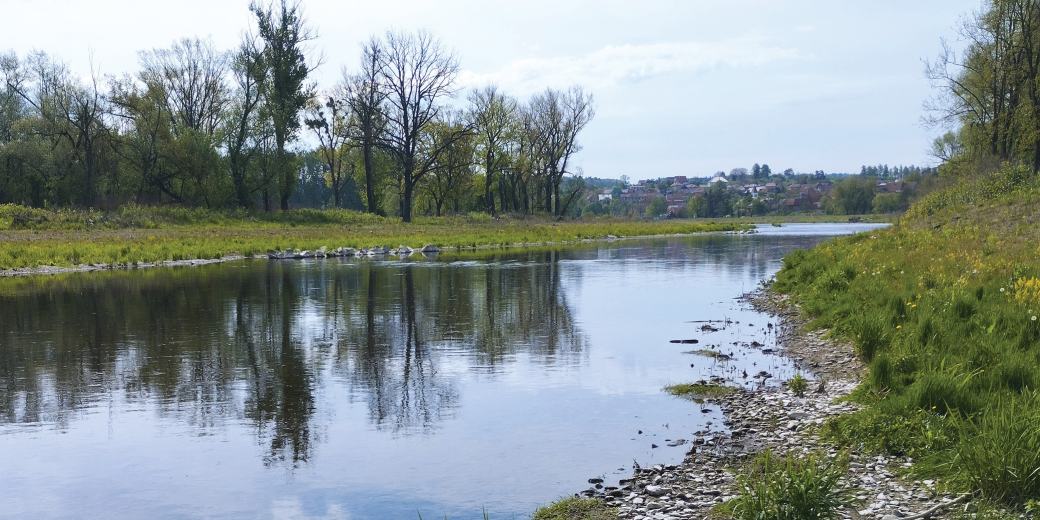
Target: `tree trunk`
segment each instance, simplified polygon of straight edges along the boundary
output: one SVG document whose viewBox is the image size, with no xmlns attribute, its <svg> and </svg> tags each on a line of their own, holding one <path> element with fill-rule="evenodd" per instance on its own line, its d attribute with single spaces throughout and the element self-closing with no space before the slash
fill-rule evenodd
<svg viewBox="0 0 1040 520">
<path fill-rule="evenodd" d="M 412 219 L 412 201 L 414 188 L 414 184 L 410 170 L 405 172 L 404 187 L 401 203 L 401 217 L 403 222 L 411 223 Z"/>
<path fill-rule="evenodd" d="M 362 147 L 365 176 L 367 207 L 369 213 L 382 215 L 375 193 L 374 179 L 375 175 L 373 160 L 371 131 L 366 129 Z"/>
<path fill-rule="evenodd" d="M 491 215 L 495 215 L 496 212 L 493 193 L 491 189 L 493 181 L 493 177 L 492 170 L 494 161 L 492 152 L 489 149 L 485 154 L 485 173 L 484 192 L 486 208 Z"/>
</svg>

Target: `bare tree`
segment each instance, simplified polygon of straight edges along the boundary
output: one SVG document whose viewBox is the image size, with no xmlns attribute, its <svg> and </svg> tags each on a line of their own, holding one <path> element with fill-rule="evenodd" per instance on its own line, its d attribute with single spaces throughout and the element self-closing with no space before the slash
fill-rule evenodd
<svg viewBox="0 0 1040 520">
<path fill-rule="evenodd" d="M 174 133 L 190 130 L 213 136 L 222 123 L 221 119 L 229 100 L 229 89 L 227 85 L 227 75 L 229 71 L 229 59 L 227 53 L 215 49 L 211 42 L 197 39 L 178 40 L 168 49 L 157 49 L 140 53 L 143 69 L 139 75 L 142 82 L 159 93 L 168 113 L 173 114 Z"/>
<path fill-rule="evenodd" d="M 255 153 L 256 134 L 261 130 L 258 118 L 263 95 L 265 71 L 261 52 L 253 35 L 245 35 L 238 51 L 232 61 L 231 67 L 235 83 L 235 87 L 230 104 L 231 114 L 229 119 L 226 145 L 229 165 L 237 203 L 244 208 L 252 207 L 253 194 L 247 181 L 250 162 Z M 254 145 L 250 146 L 250 140 L 254 141 Z"/>
<path fill-rule="evenodd" d="M 347 127 L 349 116 L 349 106 L 343 99 L 333 95 L 325 95 L 323 101 L 320 97 L 312 99 L 308 106 L 304 122 L 318 140 L 319 146 L 319 153 L 322 158 L 328 177 L 328 181 L 333 193 L 334 207 L 340 207 L 343 185 L 346 179 L 344 173 L 344 149 L 348 141 Z"/>
<path fill-rule="evenodd" d="M 456 58 L 428 33 L 420 32 L 414 34 L 389 32 L 386 36 L 385 46 L 381 61 L 380 74 L 387 96 L 383 112 L 388 129 L 382 138 L 383 146 L 396 160 L 399 166 L 401 197 L 400 211 L 403 222 L 412 221 L 413 198 L 417 182 L 429 172 L 442 152 L 464 134 L 457 134 L 431 148 L 424 148 L 424 132 L 430 123 L 436 119 L 441 109 L 439 102 L 453 93 L 452 86 L 459 68 Z"/>
<path fill-rule="evenodd" d="M 381 70 L 383 57 L 382 44 L 377 38 L 372 38 L 362 47 L 362 61 L 360 71 L 354 75 L 344 74 L 344 82 L 345 98 L 349 104 L 353 113 L 351 129 L 351 133 L 360 146 L 365 177 L 366 205 L 368 212 L 376 214 L 383 214 L 376 192 L 376 177 L 374 155 L 385 130 L 385 120 L 382 115 L 383 104 L 387 96 L 381 84 Z"/>
<path fill-rule="evenodd" d="M 545 211 L 558 216 L 563 214 L 564 206 L 560 191 L 563 178 L 569 171 L 571 159 L 581 148 L 577 140 L 579 134 L 591 120 L 594 115 L 591 95 L 586 94 L 581 87 L 576 86 L 564 91 L 549 89 L 533 98 L 530 104 L 532 123 L 534 152 L 537 162 L 536 171 L 543 181 L 542 186 Z"/>
<path fill-rule="evenodd" d="M 497 87 L 492 85 L 472 92 L 469 97 L 470 105 L 469 121 L 479 135 L 478 148 L 483 160 L 484 177 L 484 202 L 487 209 L 493 216 L 496 212 L 492 187 L 496 177 L 501 184 L 499 190 L 502 203 L 505 206 L 504 191 L 504 180 L 499 173 L 506 167 L 506 158 L 503 149 L 517 109 L 517 101 L 499 92 Z"/>
</svg>

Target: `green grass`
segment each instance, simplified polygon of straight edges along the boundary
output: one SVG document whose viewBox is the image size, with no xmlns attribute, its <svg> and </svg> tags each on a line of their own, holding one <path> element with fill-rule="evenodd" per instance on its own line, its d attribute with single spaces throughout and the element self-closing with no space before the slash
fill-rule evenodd
<svg viewBox="0 0 1040 520">
<path fill-rule="evenodd" d="M 607 506 L 595 499 L 583 499 L 575 497 L 568 497 L 538 509 L 534 514 L 531 520 L 614 520 L 618 518 L 616 510 Z"/>
<path fill-rule="evenodd" d="M 735 388 L 717 384 L 697 383 L 690 384 L 680 384 L 667 386 L 664 390 L 673 395 L 686 398 L 697 399 L 706 399 L 717 398 L 733 394 L 739 391 Z"/>
<path fill-rule="evenodd" d="M 1019 510 L 1040 495 L 1040 358 L 1040 310 L 1040 178 L 1025 169 L 1007 168 L 997 173 L 960 182 L 922 198 L 891 228 L 833 240 L 812 250 L 787 255 L 773 289 L 790 295 L 817 327 L 832 329 L 832 334 L 850 340 L 870 369 L 853 398 L 866 406 L 859 412 L 830 421 L 822 433 L 841 444 L 915 458 L 915 473 L 940 479 L 953 490 L 977 492 L 983 499 Z"/>
<path fill-rule="evenodd" d="M 759 455 L 738 473 L 736 480 L 738 496 L 720 506 L 715 512 L 715 517 L 726 517 L 738 520 L 820 520 L 838 518 L 840 511 L 851 502 L 851 495 L 841 481 L 847 470 L 846 458 L 829 459 L 825 456 L 814 454 L 807 456 L 778 456 L 767 450 Z"/>
<path fill-rule="evenodd" d="M 0 204 L 0 270 L 46 266 L 72 266 L 84 264 L 129 264 L 170 260 L 211 259 L 234 255 L 254 255 L 277 249 L 305 249 L 407 245 L 415 248 L 430 243 L 447 249 L 503 248 L 526 244 L 563 243 L 617 236 L 673 235 L 748 229 L 749 223 L 734 221 L 690 220 L 642 221 L 604 219 L 558 222 L 543 218 L 505 218 L 496 220 L 482 214 L 440 218 L 419 218 L 412 223 L 345 210 L 297 210 L 272 214 L 236 212 L 217 212 L 196 209 L 127 207 L 111 213 L 70 210 L 51 211 Z"/>
</svg>

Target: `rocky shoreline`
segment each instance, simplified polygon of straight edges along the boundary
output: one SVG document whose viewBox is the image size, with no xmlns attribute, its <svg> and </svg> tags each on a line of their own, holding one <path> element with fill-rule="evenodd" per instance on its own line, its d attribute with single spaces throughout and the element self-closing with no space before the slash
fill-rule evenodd
<svg viewBox="0 0 1040 520">
<path fill-rule="evenodd" d="M 479 251 L 483 250 L 557 246 L 601 242 L 613 242 L 621 240 L 649 239 L 696 236 L 716 234 L 755 234 L 754 228 L 746 230 L 625 236 L 608 235 L 600 238 L 587 238 L 571 241 L 524 242 L 512 244 L 486 244 L 466 246 L 455 246 L 443 248 L 433 245 L 427 245 L 420 248 L 401 246 L 392 249 L 385 246 L 357 249 L 346 247 L 332 249 L 271 251 L 265 254 L 249 255 L 232 254 L 210 259 L 194 259 L 142 262 L 131 264 L 109 264 L 105 263 L 83 264 L 72 266 L 41 266 L 0 270 L 0 278 L 118 270 L 129 270 L 159 267 L 190 267 L 248 259 L 293 260 L 324 258 L 380 258 L 390 256 L 410 256 L 414 254 L 435 255 L 444 250 L 457 251 Z"/>
<path fill-rule="evenodd" d="M 637 469 L 631 478 L 621 480 L 618 486 L 605 486 L 595 478 L 589 481 L 595 486 L 579 496 L 595 497 L 616 508 L 620 519 L 640 520 L 707 519 L 715 506 L 732 498 L 735 491 L 732 470 L 753 455 L 769 448 L 779 454 L 821 452 L 837 457 L 837 451 L 819 440 L 816 430 L 827 418 L 857 410 L 855 404 L 839 401 L 856 387 L 864 368 L 853 353 L 852 346 L 828 339 L 819 331 L 805 332 L 803 319 L 795 306 L 766 287 L 743 298 L 755 309 L 775 316 L 779 322 L 777 342 L 782 354 L 792 359 L 798 368 L 814 376 L 806 395 L 798 397 L 784 386 L 745 390 L 709 399 L 721 408 L 726 417 L 724 431 L 699 431 L 694 434 L 693 446 L 681 464 Z M 938 493 L 933 481 L 909 482 L 897 476 L 901 468 L 909 467 L 912 461 L 905 458 L 850 453 L 846 486 L 853 490 L 856 503 L 843 514 L 843 518 L 856 519 L 940 518 L 964 498 Z"/>
</svg>

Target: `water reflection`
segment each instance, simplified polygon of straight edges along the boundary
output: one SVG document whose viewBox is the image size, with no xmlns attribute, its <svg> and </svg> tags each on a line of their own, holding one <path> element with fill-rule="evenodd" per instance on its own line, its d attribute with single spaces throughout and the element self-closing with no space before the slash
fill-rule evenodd
<svg viewBox="0 0 1040 520">
<path fill-rule="evenodd" d="M 436 354 L 444 350 L 466 355 L 466 368 L 493 374 L 520 351 L 545 364 L 580 355 L 585 343 L 561 288 L 559 252 L 542 252 L 506 268 L 423 262 L 378 263 L 368 262 L 281 263 L 271 262 L 141 273 L 80 275 L 35 283 L 31 290 L 19 285 L 0 296 L 0 421 L 68 429 L 77 412 L 117 392 L 132 402 L 154 406 L 161 416 L 176 416 L 204 435 L 230 420 L 248 420 L 266 447 L 265 462 L 305 463 L 313 444 L 316 394 L 327 376 L 348 382 L 349 397 L 366 401 L 369 419 L 375 428 L 405 434 L 430 431 L 457 407 L 458 391 L 451 357 Z"/>
<path fill-rule="evenodd" d="M 470 518 L 486 505 L 493 512 L 522 516 L 537 504 L 580 488 L 591 475 L 626 475 L 634 458 L 647 464 L 676 461 L 685 449 L 665 442 L 722 420 L 661 393 L 661 386 L 735 370 L 692 358 L 668 340 L 696 333 L 690 320 L 731 317 L 744 323 L 707 340 L 727 345 L 756 338 L 765 322 L 733 300 L 776 270 L 783 254 L 820 238 L 719 236 L 596 244 L 563 250 L 445 256 L 435 260 L 381 261 L 247 262 L 192 268 L 0 280 L 0 460 L 0 512 L 32 517 L 107 516 L 132 518 L 197 516 L 196 506 L 217 517 L 273 517 L 288 504 L 297 504 L 307 517 L 332 509 L 360 518 L 437 517 Z M 791 369 L 779 358 L 752 351 L 746 361 L 776 373 Z"/>
</svg>

